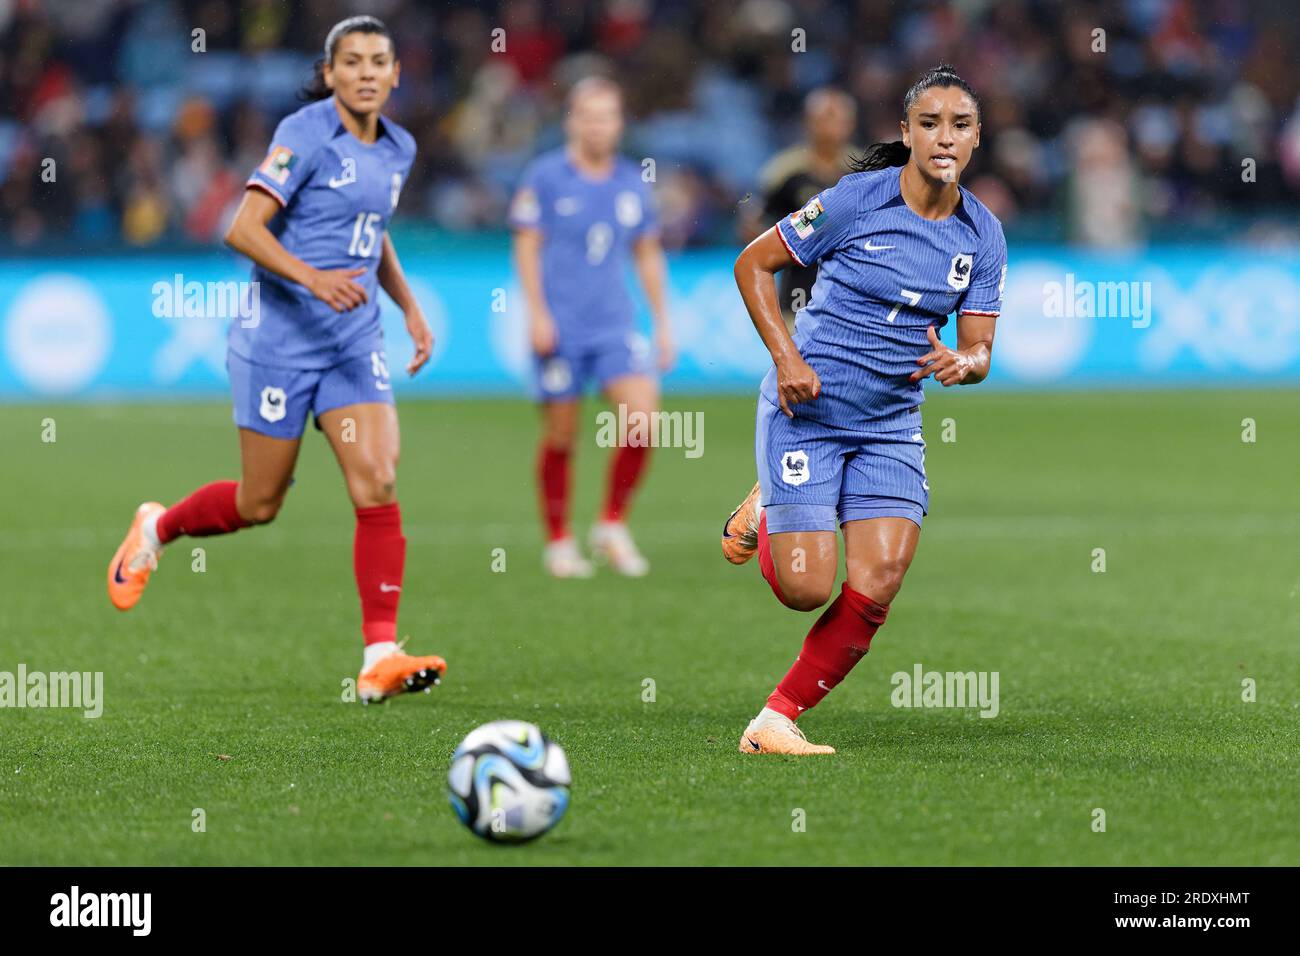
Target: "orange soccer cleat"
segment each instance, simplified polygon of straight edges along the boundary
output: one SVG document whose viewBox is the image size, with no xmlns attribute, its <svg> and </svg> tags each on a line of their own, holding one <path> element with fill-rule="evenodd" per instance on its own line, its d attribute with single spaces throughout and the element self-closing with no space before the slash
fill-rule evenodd
<svg viewBox="0 0 1300 956">
<path fill-rule="evenodd" d="M 811 744 L 794 722 L 783 715 L 765 707 L 748 726 L 739 743 L 740 753 L 806 755 L 835 754 L 835 749 L 831 746 Z"/>
<path fill-rule="evenodd" d="M 129 610 L 138 602 L 153 570 L 157 567 L 161 549 L 146 539 L 142 526 L 147 519 L 166 510 L 162 504 L 155 502 L 146 502 L 139 506 L 127 534 L 108 567 L 107 580 L 108 593 L 112 604 L 120 610 Z"/>
<path fill-rule="evenodd" d="M 744 564 L 754 556 L 758 547 L 758 531 L 762 510 L 760 502 L 761 494 L 761 485 L 757 483 L 725 523 L 721 543 L 723 555 L 730 562 L 737 565 Z"/>
<path fill-rule="evenodd" d="M 357 685 L 358 696 L 362 703 L 379 703 L 391 697 L 404 693 L 422 691 L 429 692 L 433 686 L 439 684 L 447 669 L 446 661 L 439 656 L 413 656 L 403 653 L 400 649 L 384 657 L 359 675 Z"/>
</svg>

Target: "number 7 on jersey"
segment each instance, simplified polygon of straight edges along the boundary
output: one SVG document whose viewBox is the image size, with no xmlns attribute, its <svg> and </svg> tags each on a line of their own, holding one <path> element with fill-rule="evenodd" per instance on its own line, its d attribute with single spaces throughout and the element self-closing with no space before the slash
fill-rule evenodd
<svg viewBox="0 0 1300 956">
<path fill-rule="evenodd" d="M 901 288 L 900 293 L 907 299 L 907 303 L 913 306 L 919 304 L 922 294 Z M 904 303 L 899 301 L 888 315 L 887 322 L 893 323 L 898 312 Z"/>
</svg>

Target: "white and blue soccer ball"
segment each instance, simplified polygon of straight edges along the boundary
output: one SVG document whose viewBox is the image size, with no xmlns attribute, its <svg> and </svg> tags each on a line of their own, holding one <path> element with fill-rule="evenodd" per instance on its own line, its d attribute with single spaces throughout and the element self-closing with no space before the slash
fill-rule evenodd
<svg viewBox="0 0 1300 956">
<path fill-rule="evenodd" d="M 554 827 L 567 811 L 571 778 L 567 757 L 560 746 L 546 737 L 537 726 L 523 721 L 503 720 L 482 725 L 466 736 L 453 754 L 448 780 L 448 798 L 460 821 L 479 837 L 496 842 L 522 842 L 536 838 Z"/>
</svg>

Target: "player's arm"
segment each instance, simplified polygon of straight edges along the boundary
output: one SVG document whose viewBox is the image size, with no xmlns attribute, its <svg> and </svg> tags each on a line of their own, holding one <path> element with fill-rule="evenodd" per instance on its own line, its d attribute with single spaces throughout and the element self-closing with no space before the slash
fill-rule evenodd
<svg viewBox="0 0 1300 956">
<path fill-rule="evenodd" d="M 413 357 L 407 366 L 408 375 L 413 375 L 426 363 L 431 354 L 433 343 L 432 332 L 419 304 L 409 286 L 389 234 L 386 230 L 383 235 L 380 259 L 377 270 L 377 279 L 381 287 L 393 300 L 403 312 L 407 329 L 416 348 Z"/>
<path fill-rule="evenodd" d="M 940 341 L 932 325 L 926 331 L 933 350 L 916 361 L 921 368 L 910 376 L 911 381 L 916 381 L 933 374 L 936 380 L 944 386 L 975 384 L 984 380 L 989 371 L 996 316 L 976 313 L 960 313 L 957 320 L 957 348 L 953 349 Z"/>
<path fill-rule="evenodd" d="M 661 370 L 667 371 L 674 364 L 675 350 L 666 302 L 666 263 L 661 243 L 656 235 L 650 234 L 637 238 L 633 244 L 633 255 L 637 273 L 649 304 L 654 328 L 656 349 Z"/>
<path fill-rule="evenodd" d="M 303 286 L 338 312 L 352 309 L 366 301 L 366 291 L 352 279 L 364 273 L 364 267 L 348 270 L 318 270 L 288 252 L 269 229 L 268 224 L 281 207 L 271 194 L 258 187 L 251 187 L 246 189 L 233 221 L 224 236 L 226 244 L 236 251 L 248 257 L 264 269 Z"/>
<path fill-rule="evenodd" d="M 529 322 L 530 337 L 534 353 L 543 356 L 553 353 L 557 345 L 555 325 L 545 298 L 542 279 L 541 252 L 544 236 L 542 230 L 535 228 L 517 228 L 514 233 L 513 244 L 513 255 L 520 282 L 523 289 Z"/>
<path fill-rule="evenodd" d="M 816 373 L 802 358 L 788 330 L 780 308 L 775 280 L 776 273 L 796 263 L 776 227 L 771 227 L 746 247 L 737 259 L 733 271 L 738 288 L 753 323 L 777 367 L 779 405 L 788 417 L 794 417 L 789 405 L 816 399 L 820 393 L 821 383 Z"/>
</svg>

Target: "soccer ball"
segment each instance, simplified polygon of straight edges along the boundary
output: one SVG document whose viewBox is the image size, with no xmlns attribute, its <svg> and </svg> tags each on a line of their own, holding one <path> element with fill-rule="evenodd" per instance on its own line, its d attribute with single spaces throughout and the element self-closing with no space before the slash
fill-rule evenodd
<svg viewBox="0 0 1300 956">
<path fill-rule="evenodd" d="M 448 778 L 448 797 L 460 821 L 479 837 L 498 842 L 524 842 L 540 836 L 560 821 L 568 806 L 571 777 L 566 755 L 560 746 L 546 737 L 536 725 L 521 721 L 503 720 L 482 725 L 467 735 L 454 752 Z"/>
</svg>

